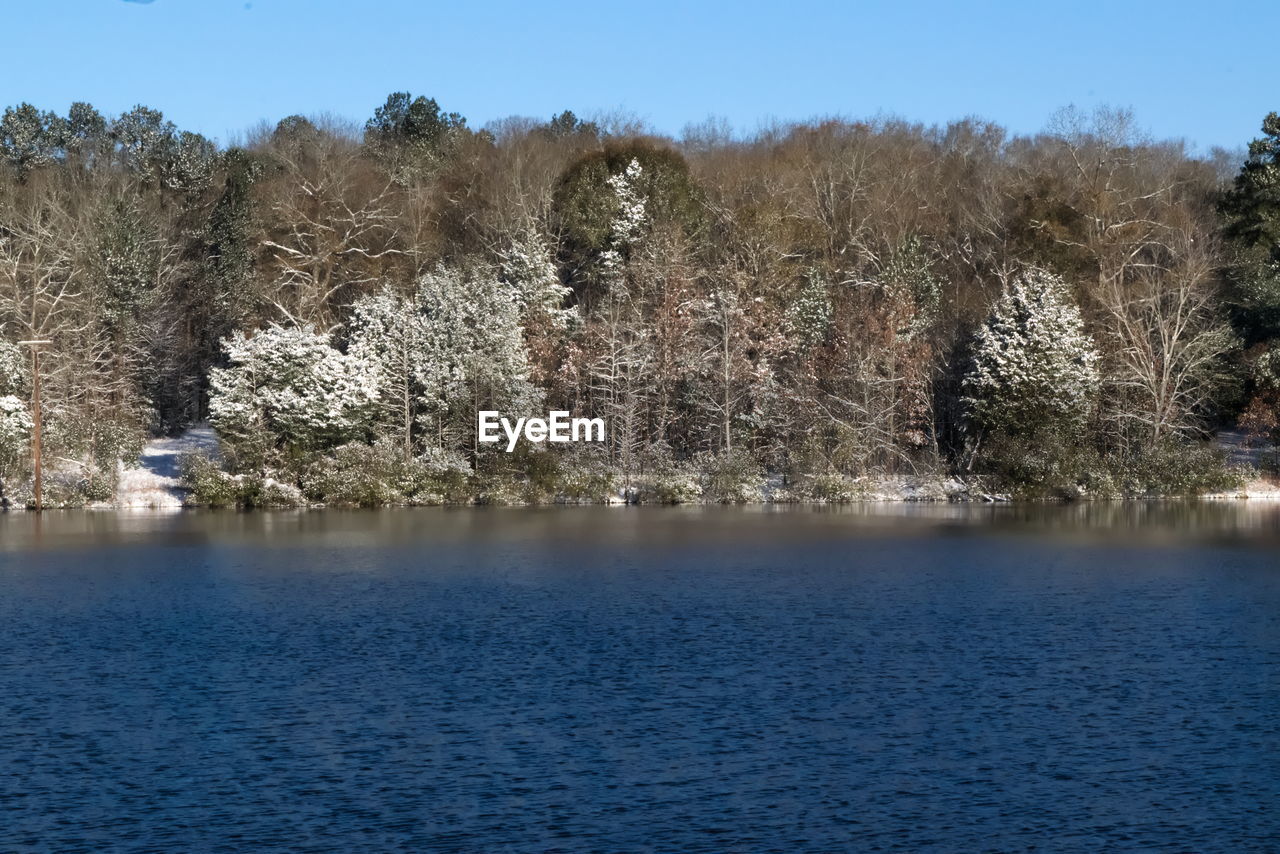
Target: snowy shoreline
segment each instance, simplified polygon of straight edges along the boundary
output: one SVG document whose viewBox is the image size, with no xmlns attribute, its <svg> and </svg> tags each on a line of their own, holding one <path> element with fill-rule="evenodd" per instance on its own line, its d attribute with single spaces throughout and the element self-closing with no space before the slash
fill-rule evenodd
<svg viewBox="0 0 1280 854">
<path fill-rule="evenodd" d="M 705 506 L 728 504 L 743 506 L 832 506 L 942 504 L 1000 504 L 1015 505 L 1137 503 L 1168 501 L 1207 502 L 1280 502 L 1280 484 L 1259 477 L 1248 480 L 1236 489 L 1192 495 L 1164 495 L 1109 497 L 1081 494 L 1066 498 L 1026 499 L 983 488 L 982 479 L 935 475 L 868 476 L 839 478 L 826 498 L 813 495 L 813 489 L 785 483 L 781 475 L 772 475 L 742 493 L 737 500 L 725 501 L 688 494 L 676 500 L 659 500 L 645 486 L 644 478 L 638 478 L 632 485 L 590 498 L 555 495 L 537 501 L 521 500 L 513 495 L 469 494 L 465 500 L 389 501 L 378 505 L 385 507 L 437 506 L 461 507 L 494 505 L 509 506 Z M 206 507 L 192 498 L 181 477 L 181 460 L 190 453 L 219 461 L 218 435 L 206 424 L 197 424 L 178 436 L 149 440 L 135 465 L 119 464 L 115 499 L 73 507 L 45 506 L 49 509 L 81 509 L 95 511 L 177 512 Z M 350 504 L 307 501 L 295 487 L 266 478 L 262 485 L 294 500 L 245 509 L 305 509 L 350 508 Z M 1220 435 L 1217 444 L 1228 453 L 1232 464 L 1257 470 L 1259 450 L 1250 447 L 1238 433 Z M 21 512 L 29 508 L 14 506 L 6 509 Z"/>
</svg>

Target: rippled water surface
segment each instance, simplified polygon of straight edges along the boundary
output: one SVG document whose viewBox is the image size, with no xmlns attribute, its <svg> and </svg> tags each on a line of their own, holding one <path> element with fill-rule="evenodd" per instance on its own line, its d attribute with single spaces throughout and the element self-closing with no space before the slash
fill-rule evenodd
<svg viewBox="0 0 1280 854">
<path fill-rule="evenodd" d="M 0 851 L 1029 851 L 1280 851 L 1280 518 L 1272 511 L 1221 506 L 1103 505 L 1090 508 L 906 508 L 848 512 L 589 508 L 147 516 L 78 514 L 0 517 Z"/>
</svg>

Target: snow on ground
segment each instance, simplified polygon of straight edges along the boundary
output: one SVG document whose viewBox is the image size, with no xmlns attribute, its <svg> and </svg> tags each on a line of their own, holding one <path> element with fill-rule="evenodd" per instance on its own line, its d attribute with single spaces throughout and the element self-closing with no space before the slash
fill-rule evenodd
<svg viewBox="0 0 1280 854">
<path fill-rule="evenodd" d="M 146 445 L 136 466 L 127 467 L 121 464 L 118 474 L 115 507 L 122 509 L 153 509 L 176 510 L 182 507 L 185 493 L 180 484 L 179 464 L 183 455 L 197 452 L 216 457 L 219 450 L 216 435 L 208 425 L 200 424 L 190 428 L 179 436 L 150 440 Z"/>
<path fill-rule="evenodd" d="M 1244 431 L 1235 430 L 1220 432 L 1213 441 L 1216 446 L 1226 452 L 1229 465 L 1251 468 L 1255 471 L 1260 471 L 1263 455 L 1276 452 L 1275 446 Z M 1280 483 L 1259 474 L 1245 483 L 1239 490 L 1205 496 L 1210 499 L 1237 498 L 1245 498 L 1257 500 L 1280 501 Z"/>
</svg>

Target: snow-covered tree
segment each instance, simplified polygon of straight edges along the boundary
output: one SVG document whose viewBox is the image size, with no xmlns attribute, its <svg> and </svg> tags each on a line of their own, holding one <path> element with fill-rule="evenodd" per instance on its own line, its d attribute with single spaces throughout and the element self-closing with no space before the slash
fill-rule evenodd
<svg viewBox="0 0 1280 854">
<path fill-rule="evenodd" d="M 0 339 L 0 395 L 17 395 L 21 393 L 27 382 L 27 357 L 18 346 L 8 341 Z"/>
<path fill-rule="evenodd" d="M 573 290 L 561 282 L 552 254 L 544 239 L 535 231 L 530 230 L 510 246 L 502 255 L 500 270 L 503 279 L 514 291 L 519 302 L 526 327 L 547 327 L 563 330 L 579 318 L 576 308 L 565 308 L 565 302 Z"/>
<path fill-rule="evenodd" d="M 349 323 L 351 356 L 370 364 L 385 406 L 395 408 L 403 445 L 410 448 L 416 424 L 422 424 L 438 445 L 454 444 L 471 431 L 476 409 L 499 408 L 512 412 L 528 410 L 538 395 L 529 378 L 529 363 L 521 326 L 522 294 L 487 268 L 460 270 L 440 265 L 420 279 L 415 293 L 404 298 L 386 289 L 357 301 Z"/>
<path fill-rule="evenodd" d="M 420 409 L 423 390 L 418 379 L 419 367 L 431 359 L 430 331 L 424 315 L 415 308 L 412 299 L 407 299 L 385 286 L 379 291 L 361 298 L 353 306 L 348 325 L 351 355 L 371 365 L 376 374 L 381 401 L 389 419 L 398 425 L 403 451 L 408 456 L 412 449 L 415 422 Z"/>
<path fill-rule="evenodd" d="M 785 316 L 787 331 L 796 342 L 807 347 L 812 347 L 822 343 L 827 336 L 831 326 L 833 309 L 827 282 L 817 271 L 810 270 L 805 277 L 804 284 L 796 294 L 792 302 L 787 306 Z"/>
<path fill-rule="evenodd" d="M 309 328 L 271 326 L 248 335 L 238 331 L 222 343 L 231 366 L 211 371 L 210 419 L 222 438 L 234 444 L 239 441 L 254 443 L 270 436 L 277 448 L 314 449 L 336 444 L 367 432 L 379 399 L 377 376 L 370 364 L 354 356 L 344 354 L 330 345 L 328 337 Z"/>
<path fill-rule="evenodd" d="M 641 235 L 648 219 L 646 201 L 639 189 L 643 174 L 643 170 L 638 160 L 633 158 L 625 170 L 608 178 L 607 183 L 616 200 L 616 210 L 610 224 L 609 246 L 601 255 L 601 262 L 606 274 L 618 274 L 623 266 L 628 250 Z"/>
<path fill-rule="evenodd" d="M 525 411 L 534 404 L 539 394 L 529 380 L 529 363 L 520 323 L 521 303 L 516 291 L 500 280 L 491 269 L 477 267 L 464 270 L 440 266 L 420 279 L 413 306 L 422 317 L 426 332 L 425 358 L 418 364 L 414 374 L 423 390 L 424 404 L 435 416 L 437 435 L 443 438 L 445 422 L 455 415 L 458 428 L 464 419 L 469 434 L 475 409 L 497 408 L 512 412 Z"/>
<path fill-rule="evenodd" d="M 66 134 L 66 122 L 51 112 L 41 112 L 30 104 L 24 103 L 14 108 L 6 108 L 0 122 L 0 155 L 22 174 L 33 168 L 47 165 L 54 162 Z"/>
<path fill-rule="evenodd" d="M 7 475 L 19 466 L 25 454 L 34 426 L 34 421 L 23 400 L 13 395 L 2 395 L 0 399 L 0 477 Z"/>
<path fill-rule="evenodd" d="M 1023 434 L 1083 424 L 1093 409 L 1099 383 L 1096 346 L 1084 328 L 1082 317 L 1060 278 L 1043 270 L 1032 270 L 1014 280 L 995 304 L 989 317 L 978 332 L 972 367 L 964 379 L 964 400 L 974 425 L 981 429 Z"/>
</svg>

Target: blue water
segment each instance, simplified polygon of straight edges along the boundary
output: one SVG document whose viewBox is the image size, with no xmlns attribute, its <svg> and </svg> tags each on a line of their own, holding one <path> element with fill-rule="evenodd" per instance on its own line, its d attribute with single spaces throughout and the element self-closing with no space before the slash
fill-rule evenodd
<svg viewBox="0 0 1280 854">
<path fill-rule="evenodd" d="M 1197 522 L 1055 520 L 1050 509 L 1030 520 L 939 516 L 876 518 L 840 513 L 569 508 L 141 517 L 82 514 L 0 518 L 0 851 L 1118 851 L 1280 851 L 1280 525 L 1276 518 L 1197 517 Z"/>
</svg>

